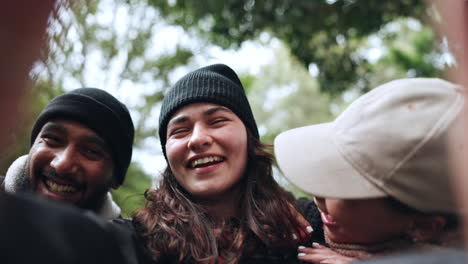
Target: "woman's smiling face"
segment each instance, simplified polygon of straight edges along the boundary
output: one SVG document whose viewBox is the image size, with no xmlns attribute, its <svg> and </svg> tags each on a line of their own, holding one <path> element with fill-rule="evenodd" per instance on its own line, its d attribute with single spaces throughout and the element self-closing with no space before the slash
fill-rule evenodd
<svg viewBox="0 0 468 264">
<path fill-rule="evenodd" d="M 224 106 L 210 103 L 194 103 L 179 109 L 171 118 L 168 123 L 166 149 L 168 163 L 176 179 L 183 188 L 195 197 L 208 200 L 219 199 L 231 195 L 244 175 L 247 164 L 247 134 L 246 127 L 236 114 Z"/>
</svg>

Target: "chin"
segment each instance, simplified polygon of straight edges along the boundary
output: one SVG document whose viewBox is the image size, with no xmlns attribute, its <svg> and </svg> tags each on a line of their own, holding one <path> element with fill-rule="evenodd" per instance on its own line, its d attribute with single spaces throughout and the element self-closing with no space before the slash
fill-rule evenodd
<svg viewBox="0 0 468 264">
<path fill-rule="evenodd" d="M 221 194 L 220 192 L 215 190 L 206 189 L 204 190 L 198 190 L 190 192 L 190 194 L 194 197 L 198 199 L 212 200 L 217 199 L 219 198 Z"/>
<path fill-rule="evenodd" d="M 106 199 L 107 195 L 107 191 L 104 193 L 99 193 L 92 196 L 88 198 L 75 203 L 76 206 L 82 209 L 89 210 L 97 212 L 101 209 Z"/>
</svg>

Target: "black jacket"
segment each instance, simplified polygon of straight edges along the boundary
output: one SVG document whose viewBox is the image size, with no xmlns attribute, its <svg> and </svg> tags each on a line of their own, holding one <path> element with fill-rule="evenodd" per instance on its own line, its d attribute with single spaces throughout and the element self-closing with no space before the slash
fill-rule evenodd
<svg viewBox="0 0 468 264">
<path fill-rule="evenodd" d="M 109 228 L 106 222 L 98 218 L 93 214 L 85 214 L 80 210 L 35 196 L 23 195 L 12 195 L 0 191 L 0 262 L 3 264 L 7 263 L 24 264 L 38 263 L 59 264 L 67 263 L 76 264 L 106 263 L 121 264 L 138 263 L 124 247 L 121 239 L 114 230 Z"/>
</svg>

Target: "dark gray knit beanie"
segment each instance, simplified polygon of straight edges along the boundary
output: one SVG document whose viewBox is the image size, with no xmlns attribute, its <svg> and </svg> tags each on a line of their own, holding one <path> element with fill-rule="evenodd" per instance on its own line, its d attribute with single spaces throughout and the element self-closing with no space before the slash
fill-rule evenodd
<svg viewBox="0 0 468 264">
<path fill-rule="evenodd" d="M 131 160 L 134 137 L 134 126 L 127 107 L 110 94 L 103 90 L 94 88 L 81 88 L 70 91 L 55 98 L 48 103 L 38 117 L 33 127 L 31 135 L 31 146 L 33 145 L 36 138 L 42 128 L 49 120 L 59 118 L 75 120 L 85 125 L 94 131 L 105 140 L 109 147 L 114 161 L 114 176 L 118 183 L 122 184 L 125 178 L 126 173 Z"/>
<path fill-rule="evenodd" d="M 243 87 L 236 73 L 229 67 L 223 64 L 216 64 L 204 67 L 187 74 L 183 77 L 168 91 L 163 100 L 161 110 L 159 121 L 159 135 L 164 155 L 166 157 L 165 149 L 167 129 L 167 125 L 172 115 L 179 109 L 187 105 L 198 102 L 207 102 L 222 105 L 228 108 L 232 111 L 239 117 L 250 132 L 258 139 L 259 135 L 257 127 L 250 105 L 248 101 Z"/>
</svg>

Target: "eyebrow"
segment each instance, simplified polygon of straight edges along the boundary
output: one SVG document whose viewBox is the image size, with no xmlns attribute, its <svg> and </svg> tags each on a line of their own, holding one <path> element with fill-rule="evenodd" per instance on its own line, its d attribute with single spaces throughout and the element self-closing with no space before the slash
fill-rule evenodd
<svg viewBox="0 0 468 264">
<path fill-rule="evenodd" d="M 234 113 L 231 110 L 225 107 L 215 107 L 211 108 L 207 110 L 203 113 L 204 116 L 208 116 L 220 111 L 223 111 L 229 113 Z"/>
<path fill-rule="evenodd" d="M 229 109 L 225 107 L 221 107 L 213 107 L 208 109 L 203 112 L 203 116 L 208 116 L 212 115 L 217 112 L 222 111 L 233 114 L 233 112 Z M 187 116 L 183 115 L 170 120 L 167 126 L 168 127 L 172 125 L 179 124 L 188 121 L 190 118 Z"/>
<path fill-rule="evenodd" d="M 82 136 L 81 139 L 82 140 L 88 143 L 95 144 L 97 145 L 105 151 L 109 153 L 110 155 L 110 150 L 108 144 L 100 137 L 96 135 L 85 135 L 87 136 Z"/>
<path fill-rule="evenodd" d="M 86 135 L 79 138 L 82 140 L 88 143 L 95 144 L 102 148 L 106 151 L 110 153 L 110 150 L 108 145 L 100 136 L 96 135 Z M 59 123 L 51 122 L 49 122 L 42 128 L 41 133 L 48 132 L 62 133 L 66 135 L 68 134 L 66 127 Z"/>
<path fill-rule="evenodd" d="M 41 131 L 41 133 L 48 132 L 54 132 L 67 134 L 67 129 L 62 125 L 58 123 L 51 122 L 47 122 L 49 123 L 45 124 Z"/>
</svg>

